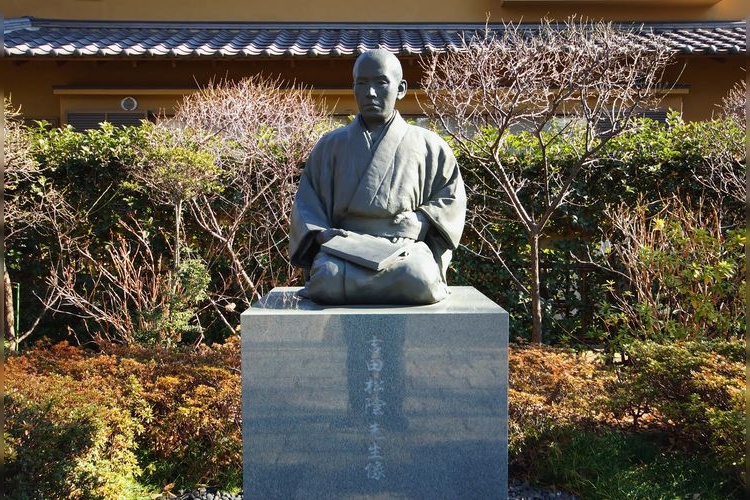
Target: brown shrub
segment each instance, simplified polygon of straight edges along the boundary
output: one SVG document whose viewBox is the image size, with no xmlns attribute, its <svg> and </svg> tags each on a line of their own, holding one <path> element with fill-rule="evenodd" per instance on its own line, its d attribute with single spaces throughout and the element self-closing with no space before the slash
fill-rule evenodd
<svg viewBox="0 0 750 500">
<path fill-rule="evenodd" d="M 594 356 L 562 349 L 536 345 L 511 345 L 509 351 L 509 454 L 512 466 L 528 470 L 532 467 L 539 455 L 560 431 L 574 427 L 581 429 L 592 428 L 608 421 L 610 416 L 605 412 L 606 394 L 603 389 L 613 377 Z"/>
<path fill-rule="evenodd" d="M 143 423 L 149 416 L 148 406 L 126 379 L 121 385 L 112 384 L 92 370 L 90 377 L 81 377 L 87 357 L 77 350 L 63 344 L 47 350 L 36 350 L 29 356 L 15 356 L 8 359 L 5 365 L 6 386 L 4 395 L 5 421 L 5 447 L 6 469 L 4 487 L 5 494 L 13 498 L 121 498 L 133 487 L 140 472 L 136 456 L 138 435 L 144 431 Z M 66 366 L 79 366 L 77 372 L 66 373 Z M 61 363 L 67 355 L 71 357 L 71 362 Z"/>
<path fill-rule="evenodd" d="M 54 436 L 37 434 L 23 440 L 23 424 L 17 415 L 43 414 L 55 425 L 67 424 L 83 414 L 93 414 L 104 420 L 106 439 L 96 448 L 88 447 L 93 470 L 110 470 L 105 460 L 132 466 L 131 476 L 138 474 L 134 454 L 140 455 L 147 481 L 163 484 L 172 482 L 191 487 L 200 482 L 238 486 L 241 475 L 241 413 L 239 361 L 239 349 L 236 340 L 216 348 L 203 347 L 200 352 L 103 345 L 103 352 L 93 353 L 62 343 L 51 346 L 39 346 L 21 355 L 10 358 L 6 364 L 9 385 L 6 394 L 6 409 L 10 423 L 16 422 L 18 437 L 10 444 L 18 451 L 21 444 L 42 450 L 58 444 L 49 442 Z M 66 455 L 55 458 L 60 462 L 75 462 L 83 451 L 69 450 Z M 36 468 L 44 470 L 45 459 L 30 457 Z M 64 471 L 62 482 L 71 484 L 77 476 Z M 39 407 L 45 403 L 51 408 L 40 413 Z M 100 448 L 108 452 L 99 457 L 94 454 Z M 118 454 L 128 454 L 126 459 L 116 458 Z"/>
</svg>

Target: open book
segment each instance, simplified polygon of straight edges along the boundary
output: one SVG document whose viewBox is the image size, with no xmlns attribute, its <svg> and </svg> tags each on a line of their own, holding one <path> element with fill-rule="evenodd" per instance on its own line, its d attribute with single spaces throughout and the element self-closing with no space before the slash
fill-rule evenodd
<svg viewBox="0 0 750 500">
<path fill-rule="evenodd" d="M 332 255 L 375 271 L 384 270 L 400 257 L 407 255 L 414 243 L 392 243 L 389 239 L 349 232 L 347 237 L 336 236 L 320 246 L 322 250 Z"/>
</svg>

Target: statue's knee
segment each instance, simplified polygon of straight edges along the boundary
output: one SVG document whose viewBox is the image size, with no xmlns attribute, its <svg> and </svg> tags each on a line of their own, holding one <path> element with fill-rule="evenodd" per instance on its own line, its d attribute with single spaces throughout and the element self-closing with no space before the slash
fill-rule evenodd
<svg viewBox="0 0 750 500">
<path fill-rule="evenodd" d="M 343 273 L 342 264 L 333 259 L 317 260 L 310 273 L 310 280 L 314 281 L 335 279 Z"/>
<path fill-rule="evenodd" d="M 422 262 L 417 265 L 412 265 L 403 270 L 399 285 L 400 292 L 403 296 L 408 298 L 408 302 L 419 304 L 429 304 L 438 302 L 446 297 L 447 293 L 447 288 L 445 284 L 442 280 L 438 269 L 434 262 L 431 261 L 427 262 Z"/>
<path fill-rule="evenodd" d="M 344 267 L 346 263 L 334 257 L 329 258 L 316 258 L 310 271 L 310 276 L 305 285 L 305 295 L 316 302 L 325 303 L 340 303 L 344 300 L 343 293 Z"/>
</svg>

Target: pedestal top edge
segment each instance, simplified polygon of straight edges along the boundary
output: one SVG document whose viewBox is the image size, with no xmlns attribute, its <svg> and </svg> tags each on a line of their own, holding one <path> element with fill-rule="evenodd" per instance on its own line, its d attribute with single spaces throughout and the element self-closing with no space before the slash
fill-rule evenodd
<svg viewBox="0 0 750 500">
<path fill-rule="evenodd" d="M 242 315 L 291 314 L 358 315 L 384 314 L 401 315 L 426 314 L 452 314 L 459 313 L 482 314 L 503 314 L 505 310 L 474 288 L 469 286 L 452 286 L 448 297 L 439 303 L 427 305 L 320 305 L 297 295 L 301 287 L 276 287 L 246 310 Z"/>
</svg>

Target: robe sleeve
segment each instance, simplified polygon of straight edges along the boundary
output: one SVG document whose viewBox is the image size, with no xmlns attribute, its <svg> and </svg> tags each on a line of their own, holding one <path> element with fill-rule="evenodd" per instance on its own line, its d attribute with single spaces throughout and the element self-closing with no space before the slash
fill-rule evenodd
<svg viewBox="0 0 750 500">
<path fill-rule="evenodd" d="M 432 153 L 428 161 L 433 164 L 428 166 L 434 173 L 431 186 L 427 186 L 428 194 L 418 210 L 423 213 L 445 241 L 447 248 L 455 250 L 458 246 L 465 222 L 466 200 L 465 187 L 454 155 L 447 144 L 439 136 L 434 136 L 430 142 Z"/>
<path fill-rule="evenodd" d="M 307 160 L 301 176 L 298 190 L 296 194 L 292 210 L 289 237 L 290 242 L 289 249 L 291 264 L 298 267 L 310 268 L 313 260 L 319 250 L 319 246 L 315 241 L 315 237 L 320 231 L 330 228 L 330 219 L 328 215 L 326 200 L 330 200 L 331 193 L 321 191 L 321 171 L 326 168 L 324 161 L 327 151 L 326 142 L 321 140 L 313 150 Z"/>
</svg>

